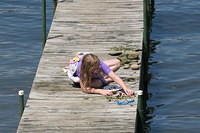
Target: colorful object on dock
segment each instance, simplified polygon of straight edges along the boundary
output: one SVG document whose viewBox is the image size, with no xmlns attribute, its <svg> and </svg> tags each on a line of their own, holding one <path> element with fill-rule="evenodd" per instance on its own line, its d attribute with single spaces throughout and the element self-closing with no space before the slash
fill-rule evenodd
<svg viewBox="0 0 200 133">
<path fill-rule="evenodd" d="M 130 103 L 132 103 L 136 100 L 134 100 L 135 96 L 127 96 L 124 92 L 122 88 L 118 85 L 107 85 L 103 87 L 103 89 L 108 90 L 112 90 L 114 94 L 113 96 L 108 96 L 107 98 L 109 101 L 110 102 L 114 101 L 117 105 L 126 105 Z"/>
<path fill-rule="evenodd" d="M 126 100 L 122 100 L 116 101 L 116 104 L 121 105 L 126 105 L 130 103 L 132 103 L 136 100 L 130 99 L 124 99 Z"/>
</svg>

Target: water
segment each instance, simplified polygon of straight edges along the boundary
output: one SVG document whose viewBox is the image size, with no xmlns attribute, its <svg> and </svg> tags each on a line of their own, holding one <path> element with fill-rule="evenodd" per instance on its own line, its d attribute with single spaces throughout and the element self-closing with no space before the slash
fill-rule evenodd
<svg viewBox="0 0 200 133">
<path fill-rule="evenodd" d="M 25 93 L 27 99 L 37 67 L 39 61 L 41 50 L 41 39 L 42 29 L 41 0 L 1 0 L 0 3 L 0 133 L 12 133 L 16 132 L 19 120 L 18 109 L 18 95 L 17 95 L 19 88 L 24 89 Z M 53 2 L 50 0 L 47 3 L 48 28 L 50 26 L 53 14 Z"/>
<path fill-rule="evenodd" d="M 152 39 L 162 42 L 160 44 L 155 46 L 155 50 L 151 53 L 150 62 L 155 62 L 149 66 L 149 71 L 151 75 L 151 79 L 148 86 L 149 94 L 149 98 L 147 102 L 147 114 L 148 118 L 147 122 L 149 127 L 147 131 L 149 133 L 198 133 L 200 129 L 200 112 L 199 108 L 200 104 L 200 88 L 199 90 L 200 82 L 200 35 L 200 0 L 155 0 L 155 17 L 153 21 Z"/>
</svg>

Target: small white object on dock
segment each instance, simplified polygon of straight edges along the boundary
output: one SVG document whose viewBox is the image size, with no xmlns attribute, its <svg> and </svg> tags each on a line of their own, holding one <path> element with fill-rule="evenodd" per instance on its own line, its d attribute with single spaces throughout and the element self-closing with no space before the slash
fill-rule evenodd
<svg viewBox="0 0 200 133">
<path fill-rule="evenodd" d="M 139 90 L 134 92 L 136 93 L 134 94 L 139 95 L 143 95 L 143 91 L 141 90 Z"/>
<path fill-rule="evenodd" d="M 20 96 L 24 95 L 24 91 L 22 90 L 21 89 L 18 93 L 19 97 Z"/>
</svg>

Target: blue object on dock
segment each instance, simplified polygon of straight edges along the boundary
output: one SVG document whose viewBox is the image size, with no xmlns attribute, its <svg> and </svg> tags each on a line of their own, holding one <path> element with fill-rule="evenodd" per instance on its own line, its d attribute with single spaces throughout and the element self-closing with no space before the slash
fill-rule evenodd
<svg viewBox="0 0 200 133">
<path fill-rule="evenodd" d="M 134 102 L 134 100 L 132 99 L 126 99 L 128 100 L 118 101 L 115 103 L 119 105 L 124 105 Z"/>
</svg>

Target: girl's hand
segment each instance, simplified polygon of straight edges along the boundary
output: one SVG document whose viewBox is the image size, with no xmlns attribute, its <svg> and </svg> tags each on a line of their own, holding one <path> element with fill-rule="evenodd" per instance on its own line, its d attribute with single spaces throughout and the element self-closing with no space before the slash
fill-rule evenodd
<svg viewBox="0 0 200 133">
<path fill-rule="evenodd" d="M 108 96 L 112 96 L 113 94 L 114 93 L 110 90 L 101 90 L 101 95 Z"/>
<path fill-rule="evenodd" d="M 130 89 L 123 90 L 125 91 L 125 92 L 128 96 L 132 96 L 134 93 L 134 91 Z"/>
</svg>

